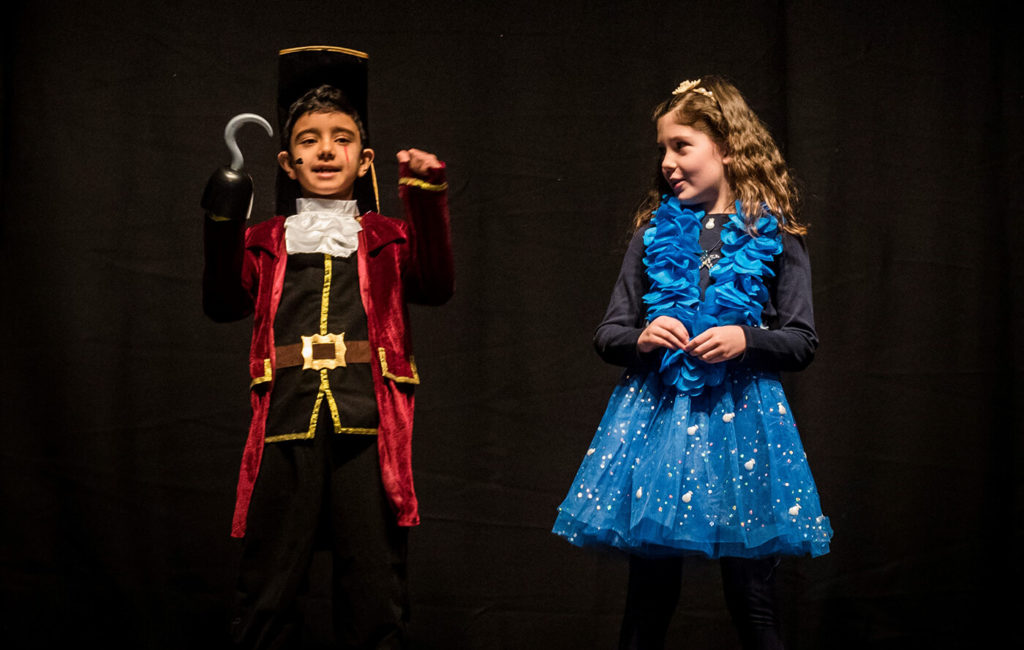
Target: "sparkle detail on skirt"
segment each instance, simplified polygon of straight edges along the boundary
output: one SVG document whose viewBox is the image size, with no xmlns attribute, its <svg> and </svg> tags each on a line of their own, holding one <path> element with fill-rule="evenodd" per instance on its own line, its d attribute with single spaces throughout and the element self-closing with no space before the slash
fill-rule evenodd
<svg viewBox="0 0 1024 650">
<path fill-rule="evenodd" d="M 614 391 L 605 414 L 566 499 L 561 504 L 553 531 L 579 546 L 594 545 L 613 547 L 648 556 L 702 554 L 711 557 L 729 556 L 752 557 L 781 554 L 818 556 L 828 552 L 832 532 L 828 518 L 822 514 L 818 495 L 792 415 L 777 376 L 740 368 L 731 370 L 721 384 L 692 397 L 662 383 L 657 373 L 626 373 Z"/>
</svg>

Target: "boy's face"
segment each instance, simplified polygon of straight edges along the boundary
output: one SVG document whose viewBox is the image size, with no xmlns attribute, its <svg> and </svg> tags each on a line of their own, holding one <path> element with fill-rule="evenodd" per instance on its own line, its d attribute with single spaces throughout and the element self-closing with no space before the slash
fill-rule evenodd
<svg viewBox="0 0 1024 650">
<path fill-rule="evenodd" d="M 300 117 L 293 126 L 289 150 L 278 153 L 278 162 L 287 175 L 298 182 L 301 187 L 303 197 L 352 200 L 355 179 L 366 174 L 373 159 L 374 150 L 362 147 L 357 125 L 351 116 L 340 112 L 310 112 Z"/>
</svg>

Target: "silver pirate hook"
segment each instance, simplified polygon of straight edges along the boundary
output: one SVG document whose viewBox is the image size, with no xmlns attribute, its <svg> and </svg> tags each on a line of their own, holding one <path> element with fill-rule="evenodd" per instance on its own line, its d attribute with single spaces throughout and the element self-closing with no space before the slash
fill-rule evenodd
<svg viewBox="0 0 1024 650">
<path fill-rule="evenodd" d="M 231 167 L 221 167 L 211 176 L 204 191 L 201 203 L 210 222 L 235 222 L 242 225 L 247 220 L 251 211 L 253 195 L 253 182 L 251 177 L 242 171 L 243 157 L 236 141 L 236 131 L 245 123 L 254 122 L 262 125 L 269 135 L 273 136 L 273 128 L 262 116 L 250 113 L 244 113 L 236 116 L 230 120 L 225 128 L 224 135 L 225 142 L 232 155 Z"/>
<path fill-rule="evenodd" d="M 232 160 L 230 166 L 231 169 L 236 171 L 241 169 L 243 165 L 243 156 L 236 142 L 236 132 L 243 124 L 250 123 L 256 123 L 262 125 L 271 138 L 274 134 L 272 127 L 268 121 L 259 115 L 252 113 L 242 113 L 232 118 L 227 124 L 225 128 L 224 135 L 225 142 L 232 155 Z"/>
</svg>

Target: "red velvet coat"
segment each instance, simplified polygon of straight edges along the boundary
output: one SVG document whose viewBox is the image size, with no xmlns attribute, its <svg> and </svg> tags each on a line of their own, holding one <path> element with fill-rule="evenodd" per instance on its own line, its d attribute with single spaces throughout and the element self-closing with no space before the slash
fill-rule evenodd
<svg viewBox="0 0 1024 650">
<path fill-rule="evenodd" d="M 399 191 L 406 214 L 405 222 L 368 211 L 362 217 L 357 256 L 360 293 L 367 317 L 368 337 L 373 355 L 372 367 L 379 418 L 378 444 L 383 484 L 401 527 L 419 524 L 418 508 L 412 480 L 411 453 L 414 402 L 413 387 L 419 380 L 412 352 L 407 303 L 441 304 L 449 299 L 455 287 L 443 169 L 434 170 L 425 183 L 411 177 L 403 163 Z M 214 320 L 233 320 L 254 312 L 254 327 L 250 352 L 251 398 L 253 414 L 241 466 L 231 536 L 244 537 L 249 503 L 260 467 L 275 364 L 274 320 L 281 296 L 287 258 L 282 217 L 274 217 L 245 231 L 243 253 L 240 227 L 206 221 L 206 268 L 204 274 L 204 309 Z"/>
</svg>

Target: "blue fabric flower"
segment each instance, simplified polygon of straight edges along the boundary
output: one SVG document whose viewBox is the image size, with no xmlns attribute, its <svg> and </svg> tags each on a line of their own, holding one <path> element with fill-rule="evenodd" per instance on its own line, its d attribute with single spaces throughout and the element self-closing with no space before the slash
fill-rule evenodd
<svg viewBox="0 0 1024 650">
<path fill-rule="evenodd" d="M 693 338 L 711 327 L 730 324 L 760 326 L 763 308 L 769 297 L 763 278 L 774 275 L 768 264 L 783 250 L 777 218 L 769 214 L 758 219 L 753 232 L 749 231 L 739 201 L 735 205 L 736 211 L 722 227 L 722 257 L 710 271 L 712 282 L 701 301 L 699 288 L 700 222 L 705 213 L 681 205 L 675 197 L 664 197 L 644 236 L 645 254 L 643 259 L 650 282 L 650 290 L 643 298 L 649 322 L 662 315 L 679 319 Z M 689 396 L 699 394 L 705 387 L 719 385 L 724 377 L 726 363 L 708 364 L 680 350 L 665 350 L 659 370 L 663 380 Z"/>
</svg>

